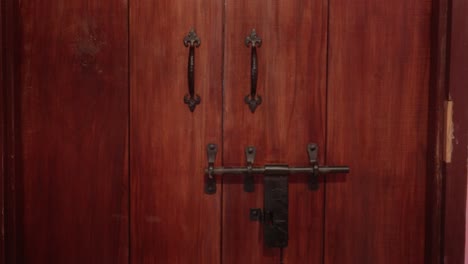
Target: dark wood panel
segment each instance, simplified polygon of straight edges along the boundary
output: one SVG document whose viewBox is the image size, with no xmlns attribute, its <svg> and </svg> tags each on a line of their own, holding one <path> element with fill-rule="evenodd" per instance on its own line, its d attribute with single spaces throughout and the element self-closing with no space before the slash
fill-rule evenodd
<svg viewBox="0 0 468 264">
<path fill-rule="evenodd" d="M 467 254 L 466 239 L 466 202 L 468 167 L 468 106 L 467 102 L 468 98 L 468 91 L 467 87 L 468 81 L 468 19 L 467 15 L 468 9 L 467 1 L 453 0 L 450 11 L 451 15 L 450 27 L 450 61 L 449 88 L 450 97 L 453 101 L 453 122 L 454 128 L 453 141 L 452 162 L 447 165 L 445 213 L 445 234 L 444 257 L 446 263 L 466 263 Z"/>
<path fill-rule="evenodd" d="M 19 109 L 17 100 L 18 96 L 17 86 L 19 83 L 18 57 L 19 51 L 18 41 L 19 37 L 19 15 L 18 2 L 14 0 L 8 0 L 1 3 L 1 48 L 2 78 L 1 82 L 2 104 L 2 123 L 4 126 L 2 139 L 3 143 L 2 152 L 2 172 L 4 203 L 3 215 L 4 225 L 2 231 L 2 235 L 4 239 L 4 256 L 5 263 L 16 263 L 21 261 L 17 256 L 17 246 L 19 242 L 17 228 L 20 218 L 17 218 L 16 199 L 16 195 L 18 190 L 17 185 L 18 176 L 17 169 L 19 152 L 16 143 L 18 122 L 17 121 Z"/>
<path fill-rule="evenodd" d="M 307 165 L 308 159 L 306 148 L 308 142 L 319 143 L 322 159 L 325 145 L 325 81 L 326 61 L 327 1 L 294 1 L 278 0 L 269 2 L 240 0 L 226 2 L 225 57 L 224 153 L 224 166 L 245 165 L 244 148 L 249 145 L 257 146 L 256 164 L 286 163 L 294 165 Z M 244 193 L 242 179 L 235 176 L 225 176 L 223 184 L 223 263 L 279 263 L 279 250 L 264 247 L 262 228 L 259 223 L 249 221 L 249 208 L 263 208 L 263 189 L 262 180 L 257 179 L 254 193 Z M 305 175 L 290 179 L 289 206 L 289 245 L 285 252 L 285 263 L 319 263 L 322 257 L 323 217 L 323 188 L 316 192 L 308 191 Z M 257 50 L 259 67 L 258 94 L 262 96 L 263 102 L 253 115 L 243 100 L 250 90 L 250 49 L 244 45 L 245 38 L 254 27 L 263 41 L 262 47 Z"/>
<path fill-rule="evenodd" d="M 221 189 L 219 185 L 217 195 L 204 195 L 204 168 L 207 164 L 206 145 L 211 142 L 221 145 L 222 63 L 222 1 L 198 1 L 165 1 L 131 1 L 131 147 L 131 246 L 133 263 L 220 263 L 220 205 Z M 188 93 L 187 64 L 189 50 L 183 44 L 183 39 L 188 33 L 193 26 L 201 40 L 201 46 L 195 50 L 195 91 L 201 96 L 201 103 L 192 114 L 183 102 L 183 96 Z M 217 165 L 222 160 L 219 155 Z"/>
<path fill-rule="evenodd" d="M 375 1 L 367 0 L 356 2 L 334 0 L 330 2 L 328 97 L 328 138 L 327 163 L 350 164 L 351 172 L 347 177 L 334 177 L 327 184 L 325 242 L 325 263 L 424 263 L 427 166 L 427 146 L 430 43 L 431 1 Z"/>
<path fill-rule="evenodd" d="M 0 47 L 0 101 L 2 105 L 0 108 L 0 208 L 1 212 L 0 219 L 0 263 L 5 263 L 5 245 L 4 204 L 4 200 L 5 194 L 4 190 L 6 174 L 6 164 L 7 160 L 6 139 L 7 141 L 6 132 L 7 129 L 5 116 L 6 104 L 6 81 L 5 74 L 7 61 L 5 57 L 6 55 L 6 51 L 4 41 L 6 37 L 6 33 L 4 27 L 4 23 L 3 19 L 6 11 L 4 5 L 0 3 L 0 15 L 2 19 L 0 19 L 0 43 L 2 43 Z"/>
<path fill-rule="evenodd" d="M 24 218 L 21 224 L 24 246 L 21 250 L 24 263 L 128 263 L 128 160 L 127 149 L 128 107 L 128 84 L 127 5 L 126 1 L 41 1 L 21 1 L 21 60 L 21 125 L 22 197 L 23 204 L 17 206 Z"/>
<path fill-rule="evenodd" d="M 4 203 L 5 192 L 4 190 L 5 186 L 6 170 L 7 155 L 6 142 L 7 139 L 6 134 L 7 129 L 5 116 L 6 118 L 6 90 L 7 84 L 5 76 L 6 66 L 7 65 L 5 44 L 6 33 L 4 27 L 5 23 L 3 20 L 6 10 L 3 4 L 0 4 L 0 15 L 2 19 L 0 19 L 0 43 L 2 43 L 0 47 L 0 101 L 2 105 L 0 108 L 0 208 L 1 212 L 0 217 L 0 263 L 5 263 L 5 227 L 4 214 L 5 210 Z"/>
</svg>

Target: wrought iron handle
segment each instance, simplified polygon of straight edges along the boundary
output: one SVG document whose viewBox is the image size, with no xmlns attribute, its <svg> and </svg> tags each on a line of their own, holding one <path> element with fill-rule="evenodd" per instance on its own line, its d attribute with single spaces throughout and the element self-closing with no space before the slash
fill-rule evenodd
<svg viewBox="0 0 468 264">
<path fill-rule="evenodd" d="M 205 191 L 208 194 L 212 194 L 216 192 L 216 188 L 214 176 L 226 174 L 233 175 L 245 175 L 244 190 L 247 192 L 253 192 L 253 182 L 251 175 L 257 174 L 280 175 L 309 174 L 309 189 L 313 190 L 317 190 L 319 186 L 318 176 L 326 174 L 349 173 L 350 170 L 348 166 L 322 166 L 318 164 L 317 155 L 318 157 L 318 146 L 314 143 L 307 146 L 309 157 L 310 166 L 298 167 L 290 167 L 286 165 L 279 165 L 275 164 L 271 165 L 267 165 L 260 167 L 254 167 L 253 163 L 256 151 L 255 147 L 251 146 L 246 148 L 246 152 L 247 166 L 243 167 L 214 167 L 214 164 L 217 152 L 217 144 L 209 144 L 207 148 L 208 164 L 208 168 L 204 169 L 207 176 Z"/>
<path fill-rule="evenodd" d="M 244 101 L 249 107 L 252 113 L 254 113 L 256 109 L 262 102 L 261 96 L 257 95 L 257 88 L 258 72 L 257 55 L 256 48 L 261 47 L 262 43 L 262 39 L 257 36 L 255 29 L 253 29 L 250 35 L 245 38 L 245 44 L 247 47 L 251 47 L 251 89 L 250 94 L 245 96 Z"/>
<path fill-rule="evenodd" d="M 200 46 L 201 42 L 194 29 L 192 28 L 188 34 L 184 39 L 184 46 L 189 47 L 188 70 L 188 79 L 189 93 L 184 96 L 184 103 L 187 104 L 191 112 L 193 112 L 198 104 L 200 104 L 201 100 L 200 96 L 197 93 L 196 95 L 194 89 L 195 84 L 194 80 L 195 66 L 195 48 Z"/>
</svg>

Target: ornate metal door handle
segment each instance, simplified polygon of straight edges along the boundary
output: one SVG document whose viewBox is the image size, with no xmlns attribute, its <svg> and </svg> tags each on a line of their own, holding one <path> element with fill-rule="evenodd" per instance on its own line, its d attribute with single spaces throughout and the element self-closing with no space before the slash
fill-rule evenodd
<svg viewBox="0 0 468 264">
<path fill-rule="evenodd" d="M 245 38 L 245 44 L 247 47 L 251 47 L 251 90 L 249 95 L 245 96 L 244 101 L 249 107 L 252 113 L 254 113 L 258 105 L 262 104 L 262 100 L 261 96 L 257 95 L 257 88 L 258 70 L 257 57 L 256 48 L 261 47 L 262 43 L 262 39 L 257 36 L 255 29 L 253 29 L 250 35 Z"/>
<path fill-rule="evenodd" d="M 201 42 L 194 29 L 192 28 L 188 34 L 183 40 L 185 47 L 189 47 L 188 70 L 188 79 L 189 93 L 184 96 L 184 103 L 187 104 L 191 112 L 193 112 L 198 104 L 200 104 L 201 100 L 200 96 L 197 93 L 196 95 L 194 89 L 195 84 L 194 83 L 195 61 L 195 48 L 200 46 Z"/>
<path fill-rule="evenodd" d="M 244 190 L 247 192 L 254 192 L 254 185 L 252 175 L 264 175 L 264 208 L 254 208 L 250 209 L 250 219 L 253 221 L 259 221 L 263 224 L 264 232 L 264 242 L 269 247 L 285 248 L 288 244 L 288 176 L 294 174 L 309 174 L 309 188 L 312 190 L 317 190 L 319 186 L 318 175 L 323 174 L 349 173 L 349 167 L 345 166 L 322 166 L 318 164 L 318 146 L 315 144 L 308 144 L 307 149 L 310 166 L 298 167 L 290 167 L 286 165 L 279 164 L 267 165 L 260 167 L 253 166 L 256 151 L 255 147 L 251 146 L 247 147 L 245 152 L 247 164 L 245 167 L 214 167 L 217 150 L 216 144 L 209 144 L 207 148 L 208 166 L 205 170 L 206 178 L 205 192 L 213 195 L 216 191 L 216 186 L 215 175 L 221 175 L 225 174 L 236 175 L 245 175 L 244 182 Z"/>
</svg>

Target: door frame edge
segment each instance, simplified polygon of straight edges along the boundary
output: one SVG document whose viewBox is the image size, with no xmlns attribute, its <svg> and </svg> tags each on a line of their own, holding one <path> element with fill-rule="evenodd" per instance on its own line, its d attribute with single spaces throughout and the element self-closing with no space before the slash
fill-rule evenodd
<svg viewBox="0 0 468 264">
<path fill-rule="evenodd" d="M 466 14 L 468 11 L 468 1 L 464 0 L 448 0 L 447 52 L 447 100 L 451 100 L 453 107 L 453 114 L 450 118 L 453 123 L 453 135 L 447 135 L 447 137 L 452 144 L 451 155 L 451 161 L 446 164 L 446 174 L 444 188 L 445 190 L 443 214 L 443 246 L 442 255 L 444 263 L 468 263 L 466 242 L 467 230 L 467 189 L 468 167 L 468 106 L 466 99 L 468 96 L 468 77 L 467 73 L 468 67 L 468 18 Z"/>
<path fill-rule="evenodd" d="M 0 27 L 1 49 L 0 53 L 1 63 L 1 79 L 0 98 L 2 102 L 2 106 L 0 110 L 2 124 L 0 133 L 2 142 L 1 145 L 1 162 L 0 205 L 2 213 L 0 217 L 1 232 L 0 239 L 0 257 L 3 263 L 21 263 L 18 244 L 20 240 L 18 225 L 19 220 L 18 216 L 17 197 L 18 199 L 17 188 L 20 178 L 19 168 L 20 169 L 18 150 L 20 150 L 19 129 L 20 110 L 19 106 L 20 76 L 20 49 L 21 45 L 20 36 L 20 23 L 19 0 L 3 0 L 0 5 Z"/>
<path fill-rule="evenodd" d="M 452 37 L 454 23 L 453 10 L 453 2 L 460 2 L 464 0 L 432 0 L 431 34 L 429 103 L 428 142 L 428 166 L 426 196 L 426 216 L 425 263 L 444 263 L 448 260 L 452 263 L 463 263 L 465 258 L 466 222 L 467 178 L 463 173 L 463 164 L 456 164 L 457 168 L 453 170 L 454 165 L 444 161 L 445 145 L 446 138 L 452 136 L 445 133 L 446 118 L 445 103 L 453 99 L 449 96 L 468 83 L 454 83 L 453 72 L 462 68 L 468 68 L 468 61 L 452 63 L 453 59 L 461 54 L 455 55 L 452 50 L 453 45 L 460 45 L 462 41 L 468 40 L 468 31 L 457 31 L 457 38 Z M 462 156 L 457 158 L 467 161 L 467 154 L 454 152 L 452 154 L 452 159 Z M 454 123 L 463 124 L 463 115 L 458 119 L 453 119 Z M 468 112 L 468 104 L 463 104 L 460 111 Z M 466 133 L 466 123 L 464 129 L 460 133 Z M 468 19 L 466 17 L 463 22 L 468 23 Z M 463 98 L 452 98 L 457 101 Z"/>
</svg>

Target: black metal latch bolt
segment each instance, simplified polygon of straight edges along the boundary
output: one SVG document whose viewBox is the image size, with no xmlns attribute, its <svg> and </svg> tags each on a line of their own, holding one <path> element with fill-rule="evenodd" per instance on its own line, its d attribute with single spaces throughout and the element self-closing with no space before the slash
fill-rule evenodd
<svg viewBox="0 0 468 264">
<path fill-rule="evenodd" d="M 205 192 L 208 194 L 212 194 L 216 193 L 216 186 L 215 175 L 221 175 L 225 174 L 234 175 L 244 175 L 244 191 L 249 192 L 254 192 L 253 175 L 257 175 L 269 173 L 274 174 L 292 175 L 293 174 L 309 174 L 309 190 L 318 190 L 319 186 L 319 175 L 343 173 L 349 173 L 349 166 L 320 166 L 318 163 L 318 147 L 316 143 L 312 143 L 307 146 L 310 166 L 304 167 L 290 167 L 286 165 L 266 165 L 262 167 L 254 167 L 253 165 L 256 153 L 256 148 L 253 146 L 249 146 L 245 149 L 246 161 L 247 165 L 244 167 L 214 167 L 214 163 L 216 158 L 217 150 L 218 149 L 216 144 L 208 144 L 207 148 L 208 164 L 208 168 L 205 169 L 205 174 L 207 175 L 207 179 L 205 187 Z"/>
<path fill-rule="evenodd" d="M 207 176 L 206 180 L 205 191 L 208 195 L 216 193 L 216 184 L 215 175 L 221 175 L 225 174 L 236 175 L 244 175 L 244 191 L 249 192 L 254 192 L 254 182 L 253 175 L 264 175 L 264 205 L 263 210 L 259 208 L 250 209 L 250 220 L 262 222 L 264 230 L 264 239 L 266 246 L 276 248 L 283 248 L 287 246 L 288 242 L 288 176 L 294 174 L 309 174 L 309 190 L 317 190 L 319 186 L 319 174 L 349 173 L 349 167 L 345 166 L 320 166 L 317 159 L 318 155 L 318 148 L 317 144 L 309 144 L 307 148 L 310 166 L 304 167 L 290 167 L 287 165 L 266 165 L 262 167 L 253 167 L 256 151 L 255 147 L 250 146 L 245 149 L 246 163 L 246 167 L 214 167 L 217 151 L 217 144 L 207 144 L 208 167 L 205 171 Z"/>
</svg>

